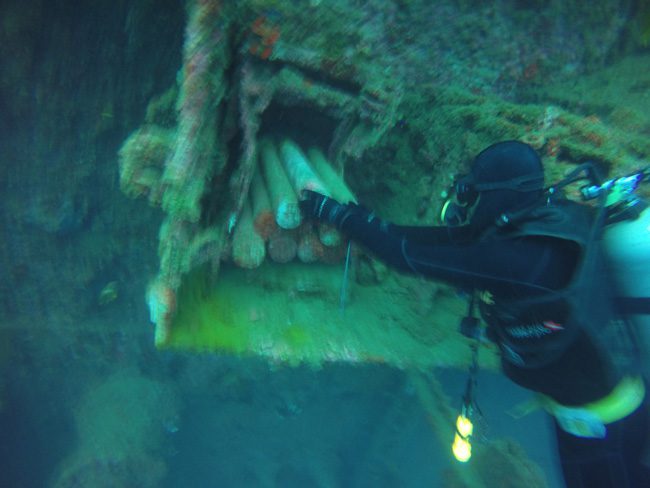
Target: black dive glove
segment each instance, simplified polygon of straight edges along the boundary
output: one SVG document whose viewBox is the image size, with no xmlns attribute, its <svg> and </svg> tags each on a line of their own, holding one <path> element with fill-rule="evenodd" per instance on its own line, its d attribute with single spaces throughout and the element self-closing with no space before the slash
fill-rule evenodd
<svg viewBox="0 0 650 488">
<path fill-rule="evenodd" d="M 304 218 L 310 220 L 314 220 L 329 224 L 340 230 L 348 219 L 350 217 L 358 217 L 369 224 L 378 226 L 382 232 L 387 232 L 389 224 L 375 216 L 373 212 L 362 206 L 352 203 L 343 204 L 327 196 L 311 190 L 303 190 L 301 194 L 301 199 L 299 203 L 301 212 Z M 358 223 L 359 219 L 353 219 Z"/>
<path fill-rule="evenodd" d="M 310 220 L 314 220 L 329 224 L 339 229 L 345 219 L 358 206 L 347 204 L 342 204 L 332 198 L 311 190 L 303 190 L 301 194 L 301 199 L 299 203 L 301 212 L 304 218 Z"/>
</svg>

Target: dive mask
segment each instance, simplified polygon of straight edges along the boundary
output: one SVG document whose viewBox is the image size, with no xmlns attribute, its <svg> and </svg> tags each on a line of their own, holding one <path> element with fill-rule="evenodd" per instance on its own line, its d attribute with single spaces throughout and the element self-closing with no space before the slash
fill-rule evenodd
<svg viewBox="0 0 650 488">
<path fill-rule="evenodd" d="M 460 226 L 467 224 L 471 215 L 471 211 L 477 202 L 479 194 L 472 181 L 471 175 L 462 175 L 455 178 L 454 182 L 446 193 L 447 197 L 443 204 L 440 214 L 440 221 L 445 225 L 452 227 Z"/>
<path fill-rule="evenodd" d="M 481 192 L 500 190 L 508 190 L 520 192 L 528 192 L 543 189 L 544 181 L 543 171 L 521 176 L 503 181 L 482 183 L 476 182 L 472 173 L 456 177 L 453 184 L 447 192 L 447 198 L 443 204 L 440 214 L 440 222 L 450 227 L 454 227 L 468 224 L 479 201 Z"/>
</svg>

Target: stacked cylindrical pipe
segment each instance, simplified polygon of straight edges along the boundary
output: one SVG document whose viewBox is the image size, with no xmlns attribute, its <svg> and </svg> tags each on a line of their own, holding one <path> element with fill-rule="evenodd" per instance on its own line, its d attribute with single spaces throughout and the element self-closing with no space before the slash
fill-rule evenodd
<svg viewBox="0 0 650 488">
<path fill-rule="evenodd" d="M 258 168 L 251 182 L 248 197 L 232 235 L 232 260 L 238 266 L 249 269 L 259 267 L 266 257 L 277 263 L 287 263 L 297 259 L 304 263 L 323 262 L 335 262 L 341 260 L 344 253 L 339 232 L 330 226 L 303 221 L 299 207 L 300 194 L 305 190 L 313 190 L 331 197 L 343 203 L 357 202 L 343 179 L 329 163 L 320 148 L 309 148 L 306 155 L 296 143 L 288 139 L 277 142 L 269 138 L 264 138 L 259 142 Z"/>
</svg>

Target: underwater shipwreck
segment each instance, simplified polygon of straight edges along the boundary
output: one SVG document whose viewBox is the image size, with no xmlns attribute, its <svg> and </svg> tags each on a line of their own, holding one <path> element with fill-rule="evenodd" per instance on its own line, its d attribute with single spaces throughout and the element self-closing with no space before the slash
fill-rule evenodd
<svg viewBox="0 0 650 488">
<path fill-rule="evenodd" d="M 367 29 L 367 39 L 360 38 L 351 24 L 342 32 L 328 32 L 325 39 L 295 37 L 301 31 L 287 12 L 262 13 L 241 26 L 226 8 L 198 3 L 190 8 L 180 81 L 166 100 L 177 107 L 178 120 L 170 127 L 158 120 L 160 105 L 150 105 L 147 123 L 128 138 L 120 152 L 120 182 L 125 194 L 146 197 L 152 204 L 161 206 L 167 216 L 160 229 L 160 271 L 146 293 L 157 346 L 251 353 L 294 362 L 351 361 L 385 361 L 398 364 L 435 356 L 417 332 L 424 332 L 428 318 L 380 287 L 363 297 L 364 290 L 354 286 L 359 257 L 335 230 L 302 222 L 297 202 L 303 189 L 319 190 L 344 202 L 357 200 L 345 181 L 345 171 L 399 121 L 398 108 L 403 90 L 399 77 L 382 76 L 393 69 L 389 59 L 374 58 L 370 47 L 383 37 L 381 30 Z M 376 266 L 367 260 L 364 280 L 378 280 Z"/>
<path fill-rule="evenodd" d="M 90 357 L 105 346 L 121 361 L 125 350 L 141 350 L 129 334 L 111 332 L 110 346 L 92 342 L 103 315 L 120 322 L 124 311 L 146 309 L 151 326 L 147 333 L 159 353 L 238 358 L 248 362 L 318 370 L 334 363 L 355 367 L 375 366 L 403 371 L 448 464 L 443 486 L 550 486 L 541 471 L 517 442 L 501 438 L 477 445 L 471 463 L 455 463 L 450 448 L 460 399 L 448 397 L 437 376 L 439 370 L 467 371 L 477 353 L 481 370 L 499 370 L 497 347 L 461 335 L 458 325 L 467 312 L 467 294 L 446 285 L 393 271 L 331 227 L 303 221 L 298 207 L 302 190 L 316 190 L 339 201 L 365 205 L 385 220 L 406 225 L 436 225 L 453 176 L 466 171 L 474 156 L 496 140 L 520 140 L 532 145 L 542 157 L 548 182 L 559 181 L 585 160 L 593 162 L 607 174 L 625 175 L 649 164 L 650 146 L 650 14 L 643 2 L 507 1 L 494 3 L 414 0 L 246 1 L 187 0 L 169 8 L 169 17 L 154 2 L 107 4 L 101 12 L 111 12 L 128 64 L 114 63 L 115 53 L 101 43 L 86 59 L 98 66 L 97 75 L 76 84 L 78 65 L 63 75 L 69 99 L 102 93 L 84 113 L 63 109 L 46 87 L 22 92 L 5 106 L 16 120 L 30 100 L 45 114 L 33 130 L 25 128 L 20 149 L 2 149 L 14 162 L 37 161 L 49 169 L 37 172 L 26 163 L 12 165 L 5 187 L 28 189 L 6 203 L 5 224 L 14 230 L 0 256 L 7 272 L 1 316 L 12 345 L 23 332 L 55 315 L 62 325 L 56 333 L 61 343 Z M 159 486 L 167 468 L 153 454 L 175 428 L 181 401 L 172 389 L 140 376 L 117 373 L 75 407 L 81 446 L 58 466 L 53 486 L 77 486 L 79 480 L 135 479 L 142 486 Z M 104 418 L 119 419 L 103 405 L 116 396 L 128 397 L 131 384 L 145 396 L 128 404 L 134 411 L 162 406 L 155 416 L 135 415 L 145 434 L 92 444 Z M 3 30 L 5 53 L 19 52 L 20 28 Z M 21 65 L 4 71 L 3 87 L 18 85 Z M 229 371 L 222 384 L 246 390 L 245 382 Z M 26 356 L 45 342 L 36 326 Z M 39 276 L 27 255 L 42 253 Z M 124 76 L 113 90 L 103 72 Z M 44 81 L 60 68 L 43 62 Z M 154 423 L 170 423 L 168 434 L 155 433 Z M 62 148 L 57 159 L 42 156 L 59 143 Z M 37 22 L 27 14 L 15 13 L 11 21 Z M 177 52 L 156 65 L 157 51 Z M 139 462 L 157 469 L 137 476 Z M 64 132 L 81 133 L 79 147 Z M 54 346 L 41 356 L 55 363 Z M 317 486 L 338 486 L 324 475 Z M 368 451 L 380 458 L 381 447 L 369 446 Z M 125 64 L 140 72 L 129 79 Z M 86 319 L 88 331 L 73 332 Z M 103 197 L 92 185 L 109 189 Z M 52 182 L 47 194 L 36 191 Z M 148 319 L 134 311 L 138 323 Z M 138 87 L 125 95 L 128 83 Z M 103 458 L 118 459 L 110 467 Z"/>
<path fill-rule="evenodd" d="M 446 341 L 459 342 L 440 330 L 460 312 L 455 292 L 416 280 L 376 286 L 386 274 L 381 265 L 348 244 L 335 230 L 301 223 L 297 202 L 303 189 L 314 189 L 345 202 L 358 200 L 357 193 L 379 205 L 380 186 L 389 184 L 392 191 L 408 191 L 410 180 L 424 177 L 427 187 L 415 189 L 413 212 L 404 211 L 403 216 L 430 222 L 460 161 L 467 161 L 484 140 L 517 139 L 528 142 L 546 156 L 551 179 L 561 177 L 572 162 L 592 160 L 621 172 L 639 166 L 649 146 L 646 138 L 608 125 L 594 114 L 580 115 L 551 104 L 516 105 L 486 94 L 444 87 L 419 86 L 423 116 L 460 127 L 462 144 L 453 158 L 426 133 L 414 158 L 425 158 L 424 167 L 409 168 L 411 175 L 393 175 L 397 181 L 381 181 L 377 166 L 390 164 L 396 153 L 366 157 L 389 132 L 408 134 L 413 119 L 408 70 L 398 45 L 391 45 L 400 27 L 387 21 L 400 13 L 360 8 L 343 24 L 337 18 L 348 10 L 312 2 L 305 8 L 257 1 L 238 9 L 215 2 L 189 2 L 182 63 L 176 86 L 150 103 L 144 124 L 127 139 L 120 151 L 120 185 L 128 196 L 146 198 L 166 213 L 159 232 L 159 272 L 146 293 L 157 346 L 251 353 L 288 361 L 383 361 L 400 366 L 452 365 L 460 356 Z M 543 59 L 539 55 L 519 73 L 509 73 L 512 83 L 541 84 Z M 418 289 L 416 297 L 405 298 L 404 286 Z M 436 302 L 435 318 L 427 302 Z"/>
<path fill-rule="evenodd" d="M 640 167 L 650 151 L 647 118 L 631 106 L 584 96 L 578 91 L 565 99 L 563 89 L 551 86 L 566 77 L 559 69 L 574 54 L 552 41 L 542 47 L 518 37 L 519 45 L 490 37 L 517 61 L 466 79 L 466 86 L 445 82 L 447 76 L 459 79 L 471 73 L 452 73 L 448 61 L 423 47 L 427 35 L 399 4 L 428 9 L 417 2 L 380 3 L 312 2 L 250 2 L 242 9 L 215 2 L 189 1 L 181 67 L 175 87 L 149 103 L 145 123 L 128 138 L 120 151 L 120 185 L 128 196 L 146 198 L 166 214 L 159 232 L 159 272 L 147 288 L 146 296 L 157 347 L 263 356 L 273 361 L 319 365 L 325 362 L 384 363 L 419 374 L 433 367 L 465 367 L 469 362 L 468 340 L 456 332 L 466 304 L 458 291 L 413 277 L 395 275 L 330 228 L 301 221 L 297 202 L 303 189 L 316 190 L 344 202 L 368 202 L 402 223 L 434 223 L 446 186 L 480 148 L 494 140 L 515 139 L 528 142 L 543 155 L 549 181 L 560 179 L 577 163 L 589 160 L 619 174 Z M 416 387 L 432 417 L 450 416 L 446 402 L 435 392 L 431 376 Z M 607 58 L 596 40 L 580 45 L 601 63 Z M 496 368 L 496 354 L 486 345 L 481 366 Z M 580 8 L 555 7 L 577 20 Z M 526 94 L 530 103 L 515 103 L 513 93 Z M 623 20 L 608 24 L 617 33 L 626 27 Z M 499 12 L 486 7 L 483 13 L 498 16 Z M 596 15 L 579 25 L 599 22 Z M 534 23 L 533 11 L 521 14 Z"/>
</svg>

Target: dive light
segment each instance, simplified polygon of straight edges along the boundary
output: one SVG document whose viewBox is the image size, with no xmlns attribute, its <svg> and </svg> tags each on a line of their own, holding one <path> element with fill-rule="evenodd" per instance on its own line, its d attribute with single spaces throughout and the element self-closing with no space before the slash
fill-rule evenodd
<svg viewBox="0 0 650 488">
<path fill-rule="evenodd" d="M 462 334 L 475 340 L 471 342 L 472 358 L 464 394 L 462 398 L 462 405 L 461 410 L 456 420 L 454 440 L 452 446 L 452 451 L 455 458 L 460 462 L 467 462 L 471 458 L 472 452 L 472 448 L 470 440 L 473 433 L 473 424 L 471 419 L 475 410 L 480 414 L 480 410 L 477 405 L 473 393 L 477 382 L 478 366 L 478 353 L 481 334 L 480 322 L 473 314 L 475 304 L 476 294 L 472 293 L 469 301 L 467 315 L 460 321 L 460 330 Z"/>
<path fill-rule="evenodd" d="M 470 439 L 473 433 L 473 425 L 469 417 L 466 405 L 463 405 L 462 411 L 458 416 L 456 422 L 456 431 L 452 447 L 452 451 L 456 459 L 461 462 L 466 462 L 471 458 L 472 450 Z"/>
</svg>

